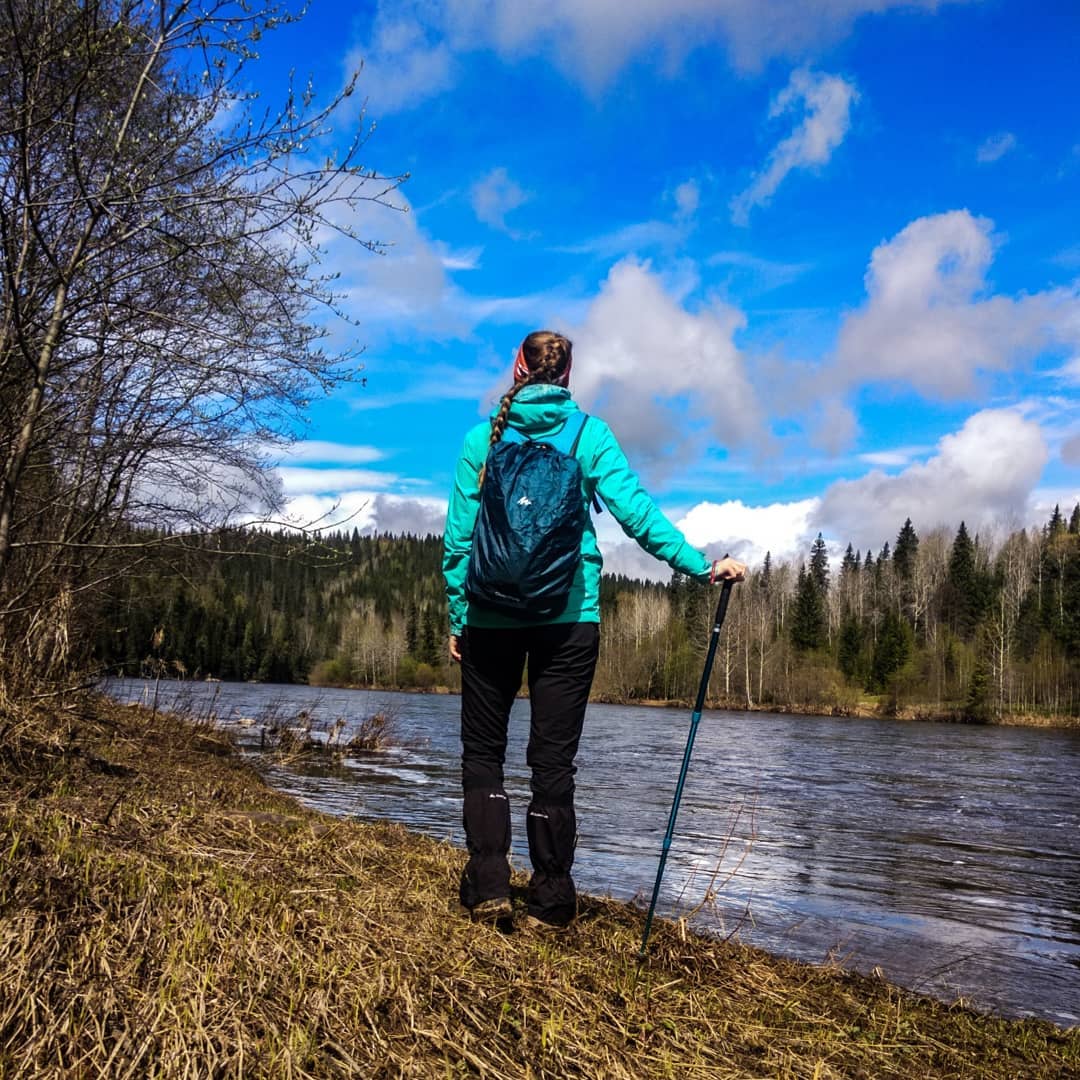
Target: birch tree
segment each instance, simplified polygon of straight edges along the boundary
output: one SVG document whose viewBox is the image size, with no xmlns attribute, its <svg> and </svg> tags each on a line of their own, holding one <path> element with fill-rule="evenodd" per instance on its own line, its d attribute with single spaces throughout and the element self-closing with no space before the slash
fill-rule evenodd
<svg viewBox="0 0 1080 1080">
<path fill-rule="evenodd" d="M 379 245 L 356 234 L 351 223 L 363 201 L 385 202 L 401 177 L 383 177 L 358 159 L 369 133 L 359 126 L 336 158 L 323 148 L 342 95 L 319 107 L 311 87 L 285 89 L 280 107 L 266 109 L 242 88 L 260 36 L 295 18 L 285 7 L 218 0 L 9 0 L 0 10 L 0 437 L 0 638 L 7 649 L 24 641 L 31 623 L 54 642 L 36 653 L 61 658 L 74 597 L 109 573 L 123 572 L 148 542 L 133 524 L 170 531 L 218 526 L 254 506 L 271 513 L 282 501 L 268 466 L 267 448 L 288 439 L 311 397 L 348 377 L 356 354 L 326 350 L 324 313 L 337 309 L 332 280 L 319 266 L 327 236 L 343 234 L 371 251 Z"/>
</svg>

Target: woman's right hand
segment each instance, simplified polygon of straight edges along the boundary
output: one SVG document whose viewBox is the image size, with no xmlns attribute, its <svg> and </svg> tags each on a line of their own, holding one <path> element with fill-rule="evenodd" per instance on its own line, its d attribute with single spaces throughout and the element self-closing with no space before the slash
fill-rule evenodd
<svg viewBox="0 0 1080 1080">
<path fill-rule="evenodd" d="M 457 663 L 461 663 L 461 655 L 458 635 L 449 635 L 449 654 L 452 661 Z"/>
<path fill-rule="evenodd" d="M 713 562 L 710 577 L 710 583 L 714 584 L 720 581 L 727 581 L 740 582 L 744 580 L 748 566 L 726 555 L 724 558 Z"/>
</svg>

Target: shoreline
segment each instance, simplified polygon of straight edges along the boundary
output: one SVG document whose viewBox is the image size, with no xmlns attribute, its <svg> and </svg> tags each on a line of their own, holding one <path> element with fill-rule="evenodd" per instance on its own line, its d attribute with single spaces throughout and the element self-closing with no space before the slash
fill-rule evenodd
<svg viewBox="0 0 1080 1080">
<path fill-rule="evenodd" d="M 907 706 L 895 711 L 882 711 L 878 704 L 863 700 L 852 706 L 838 703 L 830 705 L 796 704 L 782 705 L 771 704 L 767 705 L 706 701 L 705 710 L 858 719 L 871 719 L 994 727 L 1030 727 L 1080 731 L 1080 716 L 1030 714 L 1009 714 L 983 721 L 965 718 L 955 710 L 931 710 L 921 707 Z M 316 689 L 362 690 L 369 692 L 389 692 L 420 695 L 431 694 L 444 695 L 459 694 L 458 690 L 442 685 L 425 688 L 326 683 L 296 683 Z M 631 699 L 610 695 L 590 696 L 589 704 L 602 704 L 691 710 L 694 703 L 688 699 Z M 523 691 L 516 696 L 527 700 L 528 694 Z"/>
<path fill-rule="evenodd" d="M 599 1077 L 638 1080 L 641 1075 L 924 1078 L 1080 1076 L 1080 1028 L 1063 1029 L 1045 1020 L 1010 1020 L 920 996 L 871 976 L 784 959 L 740 943 L 700 937 L 682 921 L 657 920 L 644 969 L 634 963 L 643 923 L 641 910 L 603 897 L 583 896 L 578 924 L 556 937 L 471 924 L 455 903 L 464 852 L 389 824 L 370 825 L 318 813 L 271 789 L 214 727 L 95 698 L 66 713 L 42 714 L 21 729 L 2 717 L 0 812 L 8 839 L 0 856 L 0 906 L 8 932 L 0 937 L 0 1008 L 8 1019 L 0 1073 L 54 1077 L 75 1060 L 87 1074 L 114 1075 L 158 1067 L 156 1075 L 371 1076 Z"/>
</svg>

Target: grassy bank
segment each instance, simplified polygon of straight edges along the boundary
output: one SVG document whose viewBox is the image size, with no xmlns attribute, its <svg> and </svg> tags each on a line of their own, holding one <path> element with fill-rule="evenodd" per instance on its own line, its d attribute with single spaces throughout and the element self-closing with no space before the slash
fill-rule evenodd
<svg viewBox="0 0 1080 1080">
<path fill-rule="evenodd" d="M 1080 1077 L 1080 1035 L 1043 1022 L 998 1020 L 902 992 L 882 981 L 777 959 L 738 944 L 703 940 L 670 923 L 657 924 L 646 970 L 635 977 L 642 915 L 610 900 L 587 899 L 578 926 L 556 938 L 473 925 L 460 916 L 455 899 L 462 852 L 389 826 L 374 827 L 321 816 L 270 790 L 217 733 L 166 716 L 89 699 L 66 712 L 0 710 L 0 1077 L 298 1077 L 675 1078 Z"/>
</svg>

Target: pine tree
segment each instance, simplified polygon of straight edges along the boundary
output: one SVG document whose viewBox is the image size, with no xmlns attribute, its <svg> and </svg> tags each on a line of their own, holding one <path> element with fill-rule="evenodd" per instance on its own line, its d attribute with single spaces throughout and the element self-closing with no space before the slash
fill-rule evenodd
<svg viewBox="0 0 1080 1080">
<path fill-rule="evenodd" d="M 1068 528 L 1068 532 L 1072 535 L 1080 535 L 1080 503 L 1076 503 L 1070 517 Z"/>
<path fill-rule="evenodd" d="M 772 567 L 771 552 L 767 551 L 765 555 L 762 569 L 759 580 L 763 592 L 767 595 L 769 591 L 772 574 Z M 1080 512 L 1080 506 L 1077 511 Z"/>
</svg>

